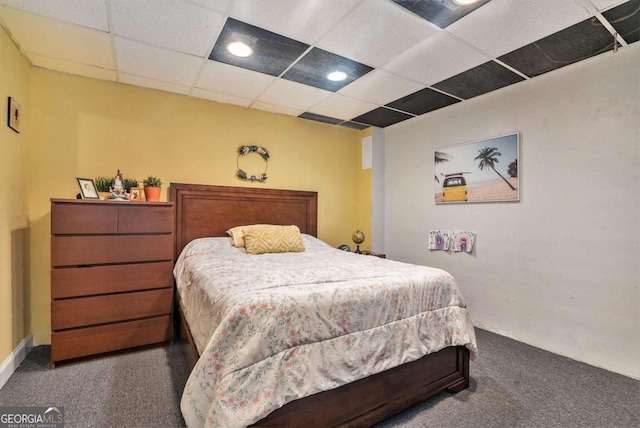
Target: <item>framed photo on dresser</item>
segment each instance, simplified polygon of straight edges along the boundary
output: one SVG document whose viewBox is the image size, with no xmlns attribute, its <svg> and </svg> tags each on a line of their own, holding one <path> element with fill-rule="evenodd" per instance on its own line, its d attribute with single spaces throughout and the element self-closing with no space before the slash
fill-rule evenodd
<svg viewBox="0 0 640 428">
<path fill-rule="evenodd" d="M 100 199 L 93 179 L 81 178 L 76 178 L 80 189 L 80 193 L 83 199 Z"/>
<path fill-rule="evenodd" d="M 129 194 L 129 200 L 132 201 L 141 201 L 141 190 L 143 190 L 139 187 L 131 187 Z"/>
</svg>

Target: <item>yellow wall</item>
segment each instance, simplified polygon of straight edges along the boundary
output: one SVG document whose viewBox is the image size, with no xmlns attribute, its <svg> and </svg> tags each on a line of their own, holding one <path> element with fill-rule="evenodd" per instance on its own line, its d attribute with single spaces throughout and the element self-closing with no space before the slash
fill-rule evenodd
<svg viewBox="0 0 640 428">
<path fill-rule="evenodd" d="M 366 173 L 361 171 L 360 150 L 362 133 L 345 128 L 146 89 L 57 73 L 34 68 L 31 72 L 31 115 L 33 122 L 29 139 L 29 193 L 30 246 L 29 257 L 32 324 L 35 343 L 48 343 L 50 339 L 50 291 L 49 268 L 50 198 L 73 198 L 78 191 L 75 177 L 113 176 L 119 168 L 125 177 L 142 179 L 148 175 L 158 175 L 164 182 L 162 199 L 166 201 L 166 188 L 170 182 L 215 184 L 319 191 L 319 237 L 334 246 L 350 241 L 352 232 L 370 222 L 370 185 L 366 189 Z M 248 183 L 235 178 L 237 147 L 250 144 L 263 146 L 270 152 L 267 184 Z M 263 172 L 247 164 L 247 173 Z"/>
<path fill-rule="evenodd" d="M 0 122 L 0 188 L 0 366 L 29 332 L 28 314 L 24 312 L 25 301 L 28 301 L 28 292 L 24 285 L 24 248 L 23 243 L 26 238 L 27 221 L 26 216 L 26 150 L 30 121 L 29 85 L 30 71 L 29 64 L 20 53 L 3 28 L 0 27 Z M 20 135 L 6 126 L 8 96 L 14 98 L 20 104 L 22 115 Z"/>
</svg>

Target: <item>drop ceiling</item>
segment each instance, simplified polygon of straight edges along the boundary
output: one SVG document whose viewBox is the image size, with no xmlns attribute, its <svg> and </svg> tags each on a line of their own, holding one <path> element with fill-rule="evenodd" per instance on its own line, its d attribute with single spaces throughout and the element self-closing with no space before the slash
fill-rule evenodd
<svg viewBox="0 0 640 428">
<path fill-rule="evenodd" d="M 470 6 L 460 6 L 452 0 L 0 0 L 0 23 L 35 67 L 164 91 L 358 129 L 389 126 L 515 84 L 611 50 L 623 49 L 640 39 L 640 0 L 481 0 Z M 253 48 L 254 55 L 243 59 L 227 53 L 228 42 L 242 40 Z M 348 77 L 339 83 L 325 79 L 331 71 L 344 71 Z"/>
</svg>

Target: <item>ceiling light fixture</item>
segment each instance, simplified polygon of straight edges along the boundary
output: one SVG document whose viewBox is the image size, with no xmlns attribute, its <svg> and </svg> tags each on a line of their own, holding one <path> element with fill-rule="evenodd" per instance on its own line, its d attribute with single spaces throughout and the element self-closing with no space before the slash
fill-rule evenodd
<svg viewBox="0 0 640 428">
<path fill-rule="evenodd" d="M 478 1 L 479 0 L 453 0 L 454 3 L 459 5 L 464 6 L 472 4 Z"/>
<path fill-rule="evenodd" d="M 253 54 L 253 49 L 249 46 L 242 42 L 232 42 L 227 45 L 227 50 L 232 54 L 239 57 L 247 57 Z"/>
<path fill-rule="evenodd" d="M 330 73 L 326 76 L 328 80 L 333 81 L 341 81 L 347 78 L 347 74 L 343 72 L 339 71 L 335 71 Z"/>
</svg>

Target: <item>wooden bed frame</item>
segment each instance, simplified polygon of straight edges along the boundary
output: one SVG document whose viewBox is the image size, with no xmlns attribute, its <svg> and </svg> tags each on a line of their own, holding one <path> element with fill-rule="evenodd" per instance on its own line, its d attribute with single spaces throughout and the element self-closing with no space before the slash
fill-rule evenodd
<svg viewBox="0 0 640 428">
<path fill-rule="evenodd" d="M 262 427 L 297 427 L 370 426 L 446 390 L 457 393 L 469 387 L 469 352 L 464 346 L 449 347 L 420 359 L 337 388 L 293 401 L 278 409 L 254 425 Z M 176 234 L 175 253 L 177 257 L 186 244 L 195 238 L 226 236 L 226 230 L 234 226 L 263 223 L 287 225 L 295 224 L 303 232 L 317 237 L 317 192 L 171 183 L 169 195 L 176 207 Z M 176 315 L 181 321 L 182 330 L 194 346 L 186 322 L 179 310 Z"/>
</svg>

